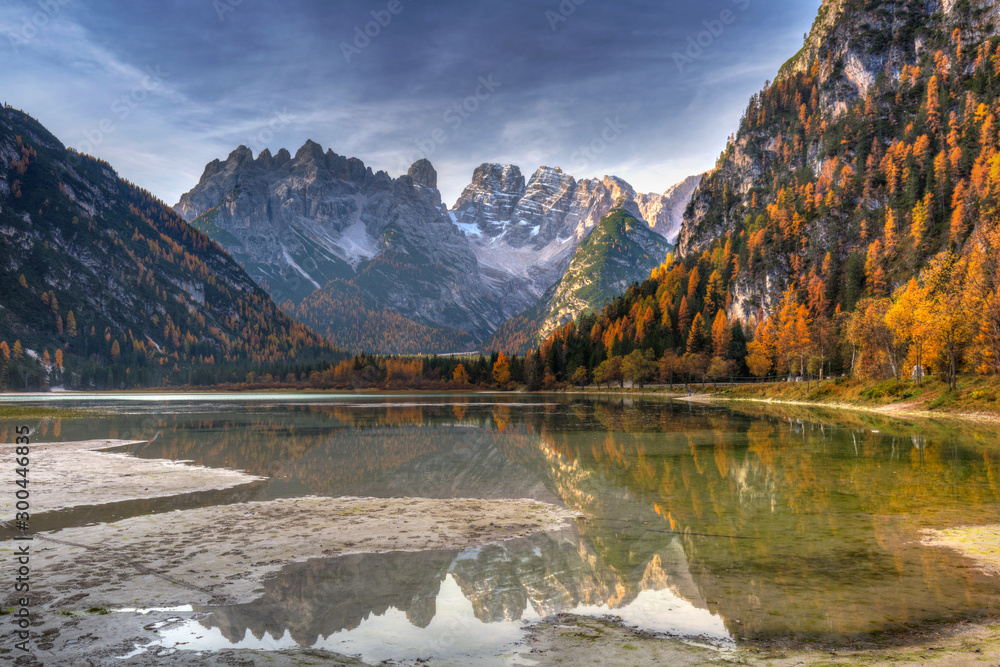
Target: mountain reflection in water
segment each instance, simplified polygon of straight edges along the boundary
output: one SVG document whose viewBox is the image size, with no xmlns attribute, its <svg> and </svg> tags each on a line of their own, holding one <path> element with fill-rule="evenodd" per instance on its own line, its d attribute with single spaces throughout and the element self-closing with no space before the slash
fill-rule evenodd
<svg viewBox="0 0 1000 667">
<path fill-rule="evenodd" d="M 496 626 L 498 637 L 523 621 L 564 611 L 618 614 L 647 629 L 724 638 L 775 636 L 840 640 L 856 635 L 975 615 L 1000 607 L 1000 585 L 950 550 L 921 546 L 922 529 L 1000 522 L 1000 454 L 994 434 L 978 427 L 907 423 L 853 413 L 828 414 L 784 409 L 733 411 L 655 401 L 480 396 L 409 399 L 368 397 L 365 402 L 208 406 L 161 414 L 117 414 L 47 423 L 50 436 L 65 440 L 104 437 L 150 439 L 149 443 L 126 448 L 135 455 L 241 469 L 269 480 L 232 494 L 232 502 L 309 495 L 334 496 L 528 498 L 565 505 L 588 515 L 568 530 L 466 552 L 397 553 L 347 556 L 290 565 L 267 583 L 260 598 L 248 604 L 206 610 L 202 623 L 227 645 L 265 637 L 306 646 L 355 641 L 352 637 L 403 617 L 410 630 L 432 632 L 443 603 L 470 623 Z M 167 511 L 139 504 L 134 511 Z"/>
</svg>

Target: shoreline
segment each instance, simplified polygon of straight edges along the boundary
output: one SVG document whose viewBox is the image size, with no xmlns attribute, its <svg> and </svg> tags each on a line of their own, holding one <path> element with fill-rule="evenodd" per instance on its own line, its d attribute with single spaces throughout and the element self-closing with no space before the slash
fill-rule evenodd
<svg viewBox="0 0 1000 667">
<path fill-rule="evenodd" d="M 893 404 L 882 406 L 871 406 L 851 403 L 793 400 L 778 398 L 761 398 L 735 397 L 716 394 L 699 394 L 691 397 L 683 396 L 676 396 L 671 399 L 686 402 L 708 404 L 745 403 L 761 405 L 789 406 L 861 412 L 888 417 L 913 419 L 957 420 L 967 422 L 976 422 L 984 424 L 1000 424 L 1000 415 L 989 413 L 913 410 L 900 408 Z"/>
<path fill-rule="evenodd" d="M 318 398 L 341 397 L 490 395 L 503 396 L 576 396 L 638 398 L 652 398 L 704 404 L 727 403 L 747 403 L 822 408 L 857 411 L 891 417 L 929 419 L 952 419 L 985 423 L 1000 423 L 1000 402 L 996 411 L 978 411 L 914 409 L 915 401 L 878 404 L 862 403 L 838 400 L 834 401 L 812 400 L 774 396 L 751 396 L 731 395 L 711 384 L 707 383 L 691 394 L 670 389 L 606 389 L 587 388 L 528 392 L 522 389 L 511 391 L 484 389 L 358 389 L 354 390 L 282 388 L 240 391 L 225 389 L 139 389 L 110 392 L 38 392 L 28 393 L 0 392 L 0 408 L 38 399 L 59 400 L 128 400 L 162 396 L 167 400 L 181 399 L 187 401 L 231 399 L 254 399 L 265 400 L 284 395 L 292 395 L 298 398 L 313 396 Z M 770 385 L 740 385 L 740 389 L 747 387 L 765 387 Z M 786 383 L 777 383 L 777 387 L 784 387 Z M 41 410 L 45 406 L 34 406 Z"/>
</svg>

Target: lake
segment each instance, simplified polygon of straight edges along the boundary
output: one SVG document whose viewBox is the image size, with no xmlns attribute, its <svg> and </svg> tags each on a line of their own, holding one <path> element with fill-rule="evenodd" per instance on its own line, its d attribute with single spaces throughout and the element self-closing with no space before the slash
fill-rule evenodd
<svg viewBox="0 0 1000 667">
<path fill-rule="evenodd" d="M 472 661 L 508 651 L 523 636 L 525 624 L 558 613 L 619 617 L 631 626 L 721 645 L 757 640 L 846 642 L 860 636 L 912 629 L 925 623 L 969 619 L 1000 607 L 1000 583 L 951 550 L 921 545 L 924 529 L 1000 523 L 1000 444 L 990 427 L 893 420 L 860 413 L 770 408 L 728 409 L 659 400 L 561 395 L 105 395 L 82 398 L 0 399 L 0 403 L 95 410 L 94 416 L 36 420 L 39 441 L 109 438 L 148 441 L 117 450 L 139 457 L 242 470 L 268 479 L 226 490 L 57 511 L 33 517 L 32 530 L 46 531 L 210 505 L 310 496 L 530 499 L 566 506 L 585 515 L 567 529 L 473 550 L 342 556 L 289 565 L 266 583 L 264 595 L 246 605 L 195 608 L 198 618 L 161 634 L 164 646 L 186 641 L 185 649 L 320 647 L 374 661 L 462 655 Z M 2 419 L 0 437 L 12 441 L 14 420 Z"/>
</svg>

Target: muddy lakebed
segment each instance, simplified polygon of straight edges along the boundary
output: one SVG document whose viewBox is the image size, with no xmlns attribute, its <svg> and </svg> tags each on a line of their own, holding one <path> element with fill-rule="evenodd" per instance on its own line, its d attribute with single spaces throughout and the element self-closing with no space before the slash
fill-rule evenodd
<svg viewBox="0 0 1000 667">
<path fill-rule="evenodd" d="M 0 418 L 0 449 L 12 470 L 16 426 L 31 426 L 32 653 L 15 652 L 13 586 L 3 585 L 0 657 L 32 664 L 430 664 L 531 665 L 580 662 L 582 655 L 607 664 L 784 664 L 782 656 L 810 645 L 837 651 L 974 623 L 985 634 L 1000 604 L 997 539 L 1000 522 L 1000 440 L 995 427 L 905 420 L 800 408 L 724 408 L 648 399 L 554 395 L 105 395 L 0 398 L 0 402 L 51 410 L 51 418 Z M 0 556 L 12 562 L 14 488 L 0 495 Z"/>
</svg>

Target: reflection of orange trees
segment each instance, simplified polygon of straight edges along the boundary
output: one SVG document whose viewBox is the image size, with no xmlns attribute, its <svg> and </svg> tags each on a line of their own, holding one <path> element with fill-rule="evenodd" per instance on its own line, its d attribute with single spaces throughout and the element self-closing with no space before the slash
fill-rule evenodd
<svg viewBox="0 0 1000 667">
<path fill-rule="evenodd" d="M 384 417 L 379 420 L 379 425 L 390 426 L 421 426 L 424 422 L 424 416 L 422 406 L 388 406 L 385 411 Z"/>
<path fill-rule="evenodd" d="M 685 533 L 685 548 L 706 598 L 720 600 L 725 617 L 743 619 L 742 633 L 762 634 L 791 627 L 804 630 L 865 631 L 913 619 L 913 609 L 934 609 L 937 614 L 987 604 L 988 593 L 973 572 L 955 570 L 953 555 L 939 551 L 929 554 L 919 546 L 918 529 L 922 524 L 997 521 L 1000 450 L 985 448 L 971 457 L 964 446 L 960 456 L 954 442 L 892 437 L 877 433 L 825 428 L 805 420 L 742 420 L 726 417 L 714 421 L 710 432 L 691 427 L 681 438 L 662 433 L 611 432 L 595 443 L 548 433 L 554 448 L 578 469 L 576 476 L 586 488 L 596 488 L 598 479 L 631 493 L 638 503 L 646 503 L 675 530 Z M 588 526 L 582 530 L 609 562 L 618 562 L 611 546 L 618 535 L 606 536 Z M 628 424 L 628 418 L 605 406 L 601 423 Z M 872 521 L 872 515 L 898 515 L 898 522 Z M 600 500 L 584 497 L 591 512 Z"/>
<path fill-rule="evenodd" d="M 962 512 L 965 522 L 976 523 L 995 520 L 995 512 L 991 510 L 1000 500 L 1000 452 L 994 447 L 984 447 L 977 453 L 961 451 L 945 440 L 917 436 L 906 438 L 869 433 L 855 434 L 865 446 L 859 447 L 859 456 L 850 470 L 850 481 L 868 511 L 879 514 L 908 515 L 924 526 L 940 526 L 958 511 Z M 886 484 L 877 464 L 887 458 L 894 459 L 892 483 Z"/>
<path fill-rule="evenodd" d="M 501 404 L 494 406 L 492 413 L 494 423 L 497 429 L 500 433 L 504 433 L 510 425 L 511 415 L 510 406 Z"/>
</svg>

